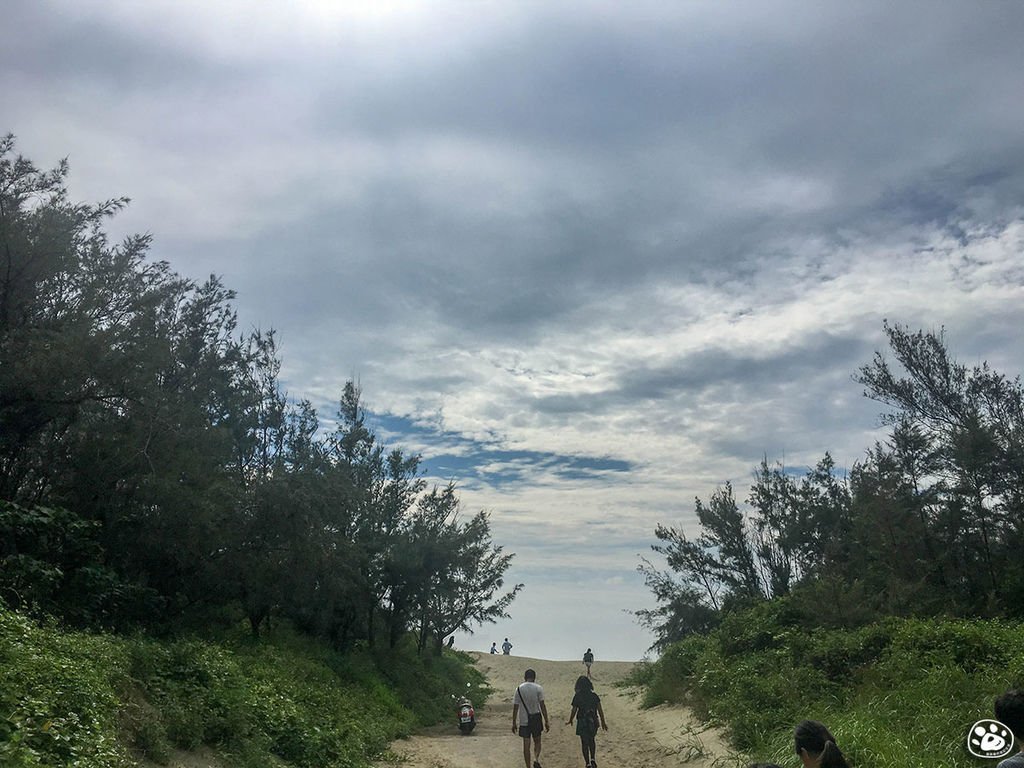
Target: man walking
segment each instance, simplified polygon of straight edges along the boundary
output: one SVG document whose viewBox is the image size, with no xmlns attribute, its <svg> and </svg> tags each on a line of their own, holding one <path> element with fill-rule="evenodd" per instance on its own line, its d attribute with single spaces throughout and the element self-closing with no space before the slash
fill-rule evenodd
<svg viewBox="0 0 1024 768">
<path fill-rule="evenodd" d="M 591 649 L 589 647 L 583 656 L 583 662 L 586 668 L 587 678 L 591 678 L 591 667 L 594 661 L 594 656 Z"/>
<path fill-rule="evenodd" d="M 503 655 L 509 655 L 511 650 L 513 646 L 510 642 L 506 636 L 502 645 L 502 651 Z"/>
<path fill-rule="evenodd" d="M 524 674 L 524 681 L 517 688 L 513 698 L 512 731 L 519 734 L 523 742 L 524 767 L 531 768 L 531 738 L 534 746 L 532 768 L 542 768 L 539 761 L 542 745 L 542 732 L 551 730 L 542 687 L 536 683 L 536 672 L 532 669 L 527 669 Z"/>
</svg>

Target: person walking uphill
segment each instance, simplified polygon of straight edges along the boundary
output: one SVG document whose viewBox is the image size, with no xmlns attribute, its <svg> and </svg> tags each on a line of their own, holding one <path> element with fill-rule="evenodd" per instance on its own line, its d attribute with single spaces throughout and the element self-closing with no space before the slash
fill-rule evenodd
<svg viewBox="0 0 1024 768">
<path fill-rule="evenodd" d="M 506 637 L 502 645 L 502 651 L 503 655 L 509 655 L 511 650 L 513 646 L 510 642 L 508 638 Z"/>
<path fill-rule="evenodd" d="M 589 679 L 591 676 L 591 667 L 594 661 L 594 656 L 591 649 L 589 647 L 583 656 L 583 662 L 586 668 L 587 676 Z"/>
<path fill-rule="evenodd" d="M 527 669 L 524 674 L 524 682 L 518 686 L 513 698 L 512 731 L 520 736 L 523 742 L 523 755 L 526 768 L 531 768 L 531 738 L 534 746 L 534 756 L 532 768 L 542 768 L 539 761 L 542 745 L 542 732 L 551 729 L 542 686 L 536 683 L 536 672 L 532 669 Z"/>
<path fill-rule="evenodd" d="M 599 725 L 604 731 L 608 729 L 599 696 L 593 691 L 593 686 L 589 677 L 581 676 L 577 679 L 575 686 L 575 694 L 571 704 L 572 708 L 567 724 L 571 726 L 575 717 L 577 719 L 576 732 L 580 739 L 585 768 L 597 768 L 596 756 L 596 735 Z"/>
</svg>

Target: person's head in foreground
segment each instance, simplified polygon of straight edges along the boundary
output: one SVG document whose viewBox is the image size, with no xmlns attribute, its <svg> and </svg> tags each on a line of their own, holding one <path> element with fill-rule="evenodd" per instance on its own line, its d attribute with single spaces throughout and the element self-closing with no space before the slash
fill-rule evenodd
<svg viewBox="0 0 1024 768">
<path fill-rule="evenodd" d="M 589 678 L 585 676 L 579 676 L 575 684 L 575 692 L 588 691 L 593 691 L 593 685 Z"/>
<path fill-rule="evenodd" d="M 835 738 L 823 724 L 817 721 L 805 720 L 797 725 L 794 732 L 795 751 L 802 761 L 805 768 L 849 768 L 849 764 L 836 743 Z"/>
<path fill-rule="evenodd" d="M 524 680 L 528 682 L 534 682 L 536 678 L 536 673 L 532 668 L 526 670 L 524 674 Z"/>
<path fill-rule="evenodd" d="M 774 763 L 767 763 L 760 762 L 756 763 L 753 763 L 748 766 L 748 768 L 780 768 L 782 767 Z"/>
<path fill-rule="evenodd" d="M 996 718 L 1010 729 L 1017 745 L 1024 753 L 1024 712 L 1024 690 L 1013 689 L 1008 691 L 1001 695 L 995 700 L 994 709 Z"/>
</svg>

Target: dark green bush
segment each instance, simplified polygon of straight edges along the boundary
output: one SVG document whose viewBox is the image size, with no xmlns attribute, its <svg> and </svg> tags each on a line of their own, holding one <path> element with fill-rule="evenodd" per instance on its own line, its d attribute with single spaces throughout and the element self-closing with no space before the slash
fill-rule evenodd
<svg viewBox="0 0 1024 768">
<path fill-rule="evenodd" d="M 643 706 L 653 706 L 666 702 L 694 701 L 686 695 L 691 689 L 690 681 L 697 669 L 697 665 L 705 648 L 706 638 L 699 636 L 692 636 L 666 648 L 659 662 L 647 665 L 644 669 L 643 677 L 637 678 L 635 682 L 645 687 Z"/>
<path fill-rule="evenodd" d="M 1024 652 L 1024 639 L 1020 635 L 1019 624 L 996 620 L 929 620 L 908 620 L 902 623 L 894 639 L 894 652 L 909 652 L 924 665 L 944 666 L 951 663 L 969 672 L 997 665 L 1005 665 L 1015 656 Z"/>
<path fill-rule="evenodd" d="M 0 597 L 7 605 L 38 617 L 55 616 L 71 626 L 122 630 L 141 625 L 163 603 L 156 593 L 138 584 L 126 582 L 104 565 L 104 552 L 98 541 L 99 525 L 63 508 L 38 506 L 28 507 L 0 500 Z"/>
<path fill-rule="evenodd" d="M 829 681 L 837 683 L 850 683 L 857 671 L 881 658 L 893 641 L 893 626 L 888 622 L 882 622 L 851 630 L 816 630 L 786 637 L 791 650 L 793 666 L 808 667 L 821 671 Z"/>
</svg>

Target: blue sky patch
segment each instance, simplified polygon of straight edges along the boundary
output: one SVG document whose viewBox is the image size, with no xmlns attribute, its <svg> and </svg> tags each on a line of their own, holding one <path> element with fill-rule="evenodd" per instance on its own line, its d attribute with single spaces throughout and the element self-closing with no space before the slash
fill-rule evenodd
<svg viewBox="0 0 1024 768">
<path fill-rule="evenodd" d="M 484 481 L 493 486 L 499 487 L 505 484 L 527 482 L 539 473 L 550 473 L 561 479 L 594 481 L 609 475 L 620 475 L 633 469 L 629 461 L 599 456 L 573 456 L 541 451 L 502 449 L 497 441 L 479 441 L 403 417 L 390 414 L 368 414 L 367 422 L 388 444 L 399 445 L 419 444 L 422 452 L 422 468 L 427 475 L 461 481 Z"/>
</svg>

